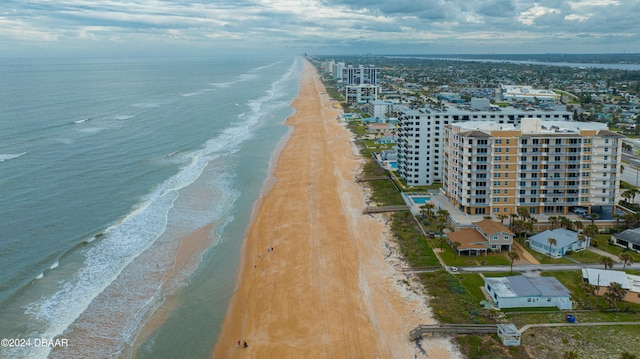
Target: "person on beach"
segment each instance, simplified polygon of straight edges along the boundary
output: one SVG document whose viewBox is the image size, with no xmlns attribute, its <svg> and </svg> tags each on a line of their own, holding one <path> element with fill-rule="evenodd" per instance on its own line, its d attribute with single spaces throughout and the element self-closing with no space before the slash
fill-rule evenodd
<svg viewBox="0 0 640 359">
<path fill-rule="evenodd" d="M 241 346 L 241 341 L 240 338 L 237 342 L 237 345 L 239 349 Z"/>
<path fill-rule="evenodd" d="M 244 341 L 243 348 L 248 348 L 248 345 L 246 341 Z"/>
</svg>

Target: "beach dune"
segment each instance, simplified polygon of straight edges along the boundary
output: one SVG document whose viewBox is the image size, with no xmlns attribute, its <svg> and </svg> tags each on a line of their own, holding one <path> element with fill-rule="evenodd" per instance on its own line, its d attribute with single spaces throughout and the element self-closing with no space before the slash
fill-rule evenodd
<svg viewBox="0 0 640 359">
<path fill-rule="evenodd" d="M 293 130 L 277 159 L 270 183 L 256 208 L 244 245 L 238 283 L 212 356 L 218 358 L 409 358 L 425 355 L 408 340 L 408 333 L 416 324 L 429 322 L 431 317 L 423 300 L 413 292 L 399 288 L 393 267 L 384 260 L 385 225 L 380 219 L 362 215 L 365 199 L 361 188 L 353 181 L 361 165 L 361 159 L 354 148 L 350 132 L 335 119 L 341 111 L 328 97 L 315 69 L 305 60 L 299 95 L 292 104 L 296 111 L 286 122 Z M 430 358 L 448 358 L 450 347 L 446 341 L 440 340 L 431 344 Z M 238 341 L 247 342 L 248 348 L 238 348 Z"/>
</svg>

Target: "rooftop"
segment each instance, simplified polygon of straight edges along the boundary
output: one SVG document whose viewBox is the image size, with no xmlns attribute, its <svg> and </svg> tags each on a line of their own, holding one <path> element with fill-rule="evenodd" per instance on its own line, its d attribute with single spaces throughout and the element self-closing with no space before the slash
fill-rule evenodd
<svg viewBox="0 0 640 359">
<path fill-rule="evenodd" d="M 598 134 L 602 136 L 612 136 L 610 135 L 621 136 L 610 131 L 605 123 L 593 122 L 580 122 L 568 121 L 546 120 L 542 119 L 540 122 L 540 128 L 534 132 L 526 131 L 530 133 L 541 134 L 577 134 L 582 130 L 592 130 L 599 131 Z M 485 136 L 489 135 L 491 131 L 507 131 L 511 130 L 516 131 L 524 130 L 520 124 L 506 124 L 495 121 L 466 121 L 464 122 L 457 122 L 450 125 L 450 126 L 459 128 L 461 133 L 463 133 L 467 136 L 474 135 L 474 137 Z M 527 119 L 523 119 L 525 122 Z"/>
<path fill-rule="evenodd" d="M 570 296 L 569 290 L 565 287 L 554 277 L 526 277 L 521 275 L 519 276 L 489 278 L 485 278 L 485 282 L 491 286 L 494 293 L 501 297 L 531 297 L 535 296 L 556 297 L 563 297 Z"/>
<path fill-rule="evenodd" d="M 614 234 L 615 238 L 621 239 L 630 243 L 640 244 L 640 228 L 636 228 L 634 229 L 628 229 L 620 233 Z"/>
<path fill-rule="evenodd" d="M 552 238 L 556 239 L 556 245 L 552 245 L 552 248 L 556 248 L 556 249 L 564 247 L 576 242 L 577 240 L 578 233 L 572 231 L 565 228 L 557 228 L 553 230 L 546 230 L 529 238 L 530 241 L 534 241 L 540 243 L 548 244 L 548 238 Z"/>
<path fill-rule="evenodd" d="M 604 287 L 608 287 L 611 283 L 616 282 L 620 284 L 623 288 L 627 289 L 631 289 L 631 283 L 626 273 L 622 271 L 609 270 L 605 270 L 590 268 L 583 268 L 582 271 L 582 277 L 590 284 L 595 286 Z"/>
<path fill-rule="evenodd" d="M 497 233 L 503 233 L 514 234 L 506 227 L 502 223 L 487 219 L 481 221 L 474 224 L 486 234 L 491 235 Z"/>
<path fill-rule="evenodd" d="M 487 247 L 482 244 L 487 242 L 485 238 L 479 233 L 475 229 L 466 228 L 455 232 L 447 233 L 447 236 L 451 242 L 459 242 L 460 244 L 457 250 L 480 249 L 486 249 Z"/>
</svg>

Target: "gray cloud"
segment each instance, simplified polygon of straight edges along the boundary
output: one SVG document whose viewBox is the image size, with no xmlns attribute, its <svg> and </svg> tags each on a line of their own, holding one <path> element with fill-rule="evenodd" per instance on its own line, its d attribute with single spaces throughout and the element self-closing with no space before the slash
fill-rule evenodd
<svg viewBox="0 0 640 359">
<path fill-rule="evenodd" d="M 640 26 L 636 18 L 640 11 L 640 2 L 633 0 L 541 0 L 534 2 L 528 0 L 239 0 L 235 1 L 125 0 L 67 0 L 61 3 L 44 0 L 7 0 L 0 11 L 0 51 L 4 53 L 35 52 L 41 49 L 91 49 L 102 48 L 124 52 L 133 49 L 142 53 L 147 45 L 157 48 L 218 49 L 226 46 L 251 51 L 259 48 L 276 51 L 280 47 L 301 52 L 354 50 L 369 48 L 369 52 L 401 52 L 406 53 L 429 52 L 615 52 L 621 48 L 639 52 Z"/>
</svg>

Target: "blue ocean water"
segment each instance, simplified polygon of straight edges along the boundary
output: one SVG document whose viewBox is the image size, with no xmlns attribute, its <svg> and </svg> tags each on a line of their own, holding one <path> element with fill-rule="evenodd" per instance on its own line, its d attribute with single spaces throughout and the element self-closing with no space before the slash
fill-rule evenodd
<svg viewBox="0 0 640 359">
<path fill-rule="evenodd" d="M 66 338 L 70 344 L 64 348 L 29 347 L 0 349 L 0 357 L 159 357 L 209 357 L 234 287 L 243 238 L 251 217 L 251 211 L 265 183 L 273 154 L 289 129 L 282 122 L 293 112 L 289 102 L 298 94 L 301 65 L 300 58 L 224 58 L 0 60 L 0 338 Z M 188 240 L 198 230 L 202 239 Z"/>
</svg>

